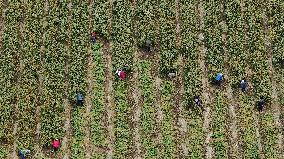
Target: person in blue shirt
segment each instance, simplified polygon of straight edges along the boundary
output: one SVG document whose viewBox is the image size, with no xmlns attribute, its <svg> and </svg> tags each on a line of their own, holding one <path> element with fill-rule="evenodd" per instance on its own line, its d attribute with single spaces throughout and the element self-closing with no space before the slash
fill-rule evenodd
<svg viewBox="0 0 284 159">
<path fill-rule="evenodd" d="M 247 85 L 247 83 L 245 79 L 243 79 L 242 81 L 241 79 L 240 86 L 240 87 L 243 92 L 246 91 Z"/>
<path fill-rule="evenodd" d="M 223 80 L 223 74 L 221 73 L 217 73 L 217 76 L 215 78 L 215 83 L 219 85 L 220 85 Z"/>
<path fill-rule="evenodd" d="M 21 159 L 25 159 L 25 158 L 29 153 L 30 155 L 30 150 L 26 149 L 20 149 L 19 151 L 19 155 Z"/>
<path fill-rule="evenodd" d="M 83 104 L 84 97 L 82 93 L 80 92 L 78 92 L 77 95 L 76 99 L 77 97 L 77 105 L 82 106 Z"/>
</svg>

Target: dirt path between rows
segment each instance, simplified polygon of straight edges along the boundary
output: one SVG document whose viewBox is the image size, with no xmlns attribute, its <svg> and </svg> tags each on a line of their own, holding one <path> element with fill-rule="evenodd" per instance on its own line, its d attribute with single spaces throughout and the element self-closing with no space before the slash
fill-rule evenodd
<svg viewBox="0 0 284 159">
<path fill-rule="evenodd" d="M 256 133 L 258 148 L 258 154 L 260 154 L 260 158 L 263 159 L 264 157 L 263 158 L 262 147 L 261 140 L 259 130 L 259 120 L 257 115 L 259 114 L 253 113 L 253 117 L 255 121 L 256 126 L 255 130 L 256 128 Z M 246 9 L 245 2 L 242 0 L 240 1 L 241 11 L 241 15 L 244 19 L 245 16 L 245 13 Z M 249 67 L 250 66 L 247 66 L 246 71 L 246 77 L 248 78 L 248 82 L 249 80 L 250 82 L 253 75 L 253 73 Z M 249 24 L 245 23 L 245 41 L 249 41 L 248 32 L 248 25 Z M 253 89 L 252 87 L 251 89 Z"/>
<path fill-rule="evenodd" d="M 228 84 L 225 89 L 226 89 L 226 95 L 228 100 L 227 104 L 228 102 L 229 113 L 228 111 L 230 118 L 229 127 L 229 131 L 231 135 L 229 135 L 229 144 L 231 145 L 229 149 L 229 155 L 227 155 L 231 158 L 237 158 L 239 154 L 239 146 L 238 140 L 237 123 L 235 109 L 235 107 L 238 107 L 238 103 L 233 97 L 233 91 L 230 85 L 230 83 L 228 83 Z M 229 61 L 229 56 L 226 48 L 227 47 L 223 47 L 225 55 L 225 61 Z M 224 77 L 226 79 L 230 79 L 229 71 L 228 71 L 225 66 L 224 73 L 225 74 Z M 224 32 L 222 35 L 224 46 L 226 46 L 227 41 L 226 40 L 227 36 Z"/>
<path fill-rule="evenodd" d="M 44 67 L 41 67 L 39 72 L 38 91 L 36 105 L 37 105 L 36 110 L 36 124 L 37 122 L 36 128 L 35 141 L 36 139 L 35 152 L 35 157 L 38 157 L 43 156 L 42 153 L 42 149 L 40 145 L 40 140 L 41 120 L 41 109 L 42 101 L 41 97 L 43 96 L 43 78 L 42 73 L 45 72 L 44 69 Z M 44 57 L 45 47 L 44 45 L 45 41 L 45 37 L 46 33 L 44 31 L 42 38 L 42 44 L 39 51 L 40 55 L 40 66 L 44 66 L 43 61 L 44 63 Z M 49 9 L 49 5 L 47 0 L 45 0 L 44 7 L 44 14 L 43 12 L 44 18 L 43 16 L 42 22 L 45 23 L 46 21 L 46 16 Z"/>
<path fill-rule="evenodd" d="M 87 51 L 88 51 L 87 56 L 87 69 L 86 82 L 87 80 L 86 96 L 85 100 L 86 106 L 86 111 L 84 115 L 85 122 L 84 135 L 85 133 L 84 141 L 84 145 L 86 150 L 86 154 L 85 158 L 87 159 L 91 159 L 94 149 L 94 147 L 90 140 L 91 136 L 91 130 L 92 116 L 90 113 L 91 110 L 93 106 L 92 102 L 94 83 L 94 79 L 93 72 L 94 66 L 92 54 L 92 47 L 90 43 L 89 43 Z M 89 31 L 91 34 L 92 30 L 92 23 L 93 25 L 92 14 L 93 0 L 89 0 L 88 12 L 89 14 Z"/>
<path fill-rule="evenodd" d="M 72 131 L 70 123 L 71 121 L 71 106 L 68 100 L 68 93 L 69 81 L 67 77 L 68 77 L 70 64 L 69 58 L 70 52 L 70 42 L 65 46 L 67 48 L 67 52 L 68 52 L 66 56 L 67 57 L 65 67 L 65 75 L 66 79 L 64 84 L 65 94 L 63 100 L 63 105 L 65 109 L 64 116 L 65 114 L 65 118 L 64 129 L 65 134 L 62 141 L 62 152 L 64 155 L 63 159 L 69 159 L 70 153 L 70 143 L 72 132 L 70 131 Z M 68 21 L 71 22 L 72 16 L 72 4 L 70 1 L 68 4 L 69 15 L 68 16 Z M 69 25 L 68 28 L 68 34 L 69 32 L 68 38 L 69 36 L 68 41 L 72 41 L 71 40 L 71 34 L 70 36 L 71 30 L 71 25 Z"/>
<path fill-rule="evenodd" d="M 132 112 L 133 116 L 134 136 L 134 143 L 135 149 L 134 147 L 135 153 L 134 158 L 137 159 L 141 159 L 141 148 L 140 129 L 140 120 L 142 103 L 138 102 L 141 101 L 141 93 L 139 87 L 138 70 L 139 54 L 139 49 L 137 45 L 137 40 L 138 39 L 134 38 L 134 47 L 135 47 L 133 59 L 134 66 L 133 71 L 133 76 L 132 80 L 133 86 L 131 92 L 132 90 L 132 98 L 134 99 L 134 103 Z M 132 6 L 134 11 L 136 10 L 137 6 L 137 1 L 135 0 L 133 0 L 133 2 Z M 137 28 L 136 21 L 133 21 L 134 31 L 134 33 L 137 33 Z"/>
<path fill-rule="evenodd" d="M 15 110 L 16 118 L 15 118 L 16 120 L 13 131 L 14 140 L 13 147 L 13 152 L 11 157 L 13 158 L 17 158 L 17 143 L 18 139 L 17 135 L 18 123 L 17 118 L 18 120 L 19 111 L 18 107 L 19 95 L 18 91 L 17 91 L 16 97 L 17 101 L 15 105 Z M 21 57 L 20 52 L 17 52 L 16 59 L 18 67 L 17 65 L 16 69 L 17 67 L 17 77 L 16 86 L 17 90 L 19 90 L 20 90 L 21 80 L 22 75 L 23 65 L 21 61 Z M 24 20 L 19 22 L 19 35 L 20 47 L 20 51 L 23 47 L 23 43 L 20 41 L 23 41 L 24 32 L 25 28 Z"/>
<path fill-rule="evenodd" d="M 228 112 L 230 117 L 229 127 L 229 134 L 231 135 L 228 135 L 229 139 L 229 152 L 228 156 L 231 158 L 238 158 L 239 154 L 239 145 L 238 141 L 239 141 L 237 125 L 237 119 L 235 111 L 235 108 L 238 107 L 239 103 L 233 98 L 233 91 L 231 85 L 231 83 L 228 83 L 225 88 L 226 90 L 226 94 L 228 101 Z M 223 19 L 221 26 L 221 27 L 223 30 L 222 36 L 223 48 L 225 57 L 224 61 L 228 63 L 230 61 L 229 58 L 229 54 L 227 48 L 227 34 L 225 31 L 227 30 L 226 19 Z M 226 79 L 230 79 L 231 77 L 228 70 L 229 64 L 227 64 L 224 69 L 224 78 Z M 224 17 L 225 17 L 224 13 L 225 11 L 224 4 L 222 4 L 223 16 Z"/>
<path fill-rule="evenodd" d="M 278 101 L 279 100 L 278 95 L 277 88 L 279 88 L 279 87 L 275 79 L 276 75 L 277 76 L 273 67 L 273 62 L 272 64 L 273 58 L 273 53 L 272 42 L 272 38 L 270 34 L 272 29 L 274 29 L 269 26 L 268 25 L 268 18 L 270 17 L 265 16 L 264 24 L 265 42 L 266 51 L 268 52 L 269 56 L 268 62 L 270 79 L 272 83 L 272 88 L 271 92 L 273 115 L 275 124 L 279 130 L 278 135 L 278 145 L 279 157 L 282 158 L 284 157 L 283 151 L 283 139 L 282 125 L 280 121 L 280 113 L 281 115 L 280 107 L 281 107 Z"/>
<path fill-rule="evenodd" d="M 107 154 L 107 159 L 109 159 L 113 158 L 114 146 L 115 139 L 114 126 L 114 118 L 115 114 L 114 109 L 115 108 L 114 103 L 113 85 L 113 81 L 114 79 L 112 73 L 112 60 L 111 51 L 112 45 L 111 38 L 109 42 L 110 43 L 105 43 L 103 49 L 104 61 L 106 61 L 106 73 L 105 92 L 105 104 L 106 108 L 105 109 L 107 112 L 106 117 L 107 115 L 107 130 L 108 134 L 107 139 L 107 145 L 108 149 Z M 108 0 L 109 5 L 109 9 L 108 14 L 109 14 L 108 25 L 108 35 L 111 35 L 112 31 L 112 16 L 113 4 L 113 0 Z"/>
<path fill-rule="evenodd" d="M 163 157 L 162 154 L 164 150 L 163 147 L 162 124 L 161 126 L 164 115 L 162 110 L 161 93 L 162 87 L 161 89 L 162 80 L 160 77 L 159 69 L 160 67 L 160 44 L 158 40 L 157 42 L 155 50 L 154 48 L 153 59 L 152 57 L 153 62 L 153 66 L 151 67 L 151 71 L 153 75 L 154 79 L 154 86 L 155 90 L 154 94 L 155 103 L 154 103 L 156 111 L 156 118 L 157 130 L 155 142 L 157 143 L 158 151 L 158 153 L 157 158 L 161 158 Z M 159 38 L 160 36 L 160 22 L 158 18 L 155 22 L 158 35 Z"/>
<path fill-rule="evenodd" d="M 206 135 L 205 140 L 205 153 L 206 151 L 205 158 L 207 159 L 211 159 L 214 154 L 212 153 L 214 153 L 213 149 L 210 144 L 211 137 L 213 133 L 210 129 L 211 118 L 210 113 L 211 113 L 211 109 L 210 105 L 212 102 L 211 95 L 212 97 L 212 91 L 208 81 L 210 81 L 206 78 L 207 74 L 207 69 L 205 65 L 206 57 L 205 59 L 207 50 L 203 41 L 204 40 L 204 36 L 202 31 L 201 31 L 198 36 L 199 42 L 201 44 L 199 48 L 200 55 L 198 61 L 199 64 L 202 71 L 201 73 L 202 79 L 201 79 L 203 90 L 202 95 L 205 100 L 204 103 L 206 107 L 203 116 L 204 116 L 203 131 L 204 131 Z M 198 12 L 199 26 L 197 27 L 202 28 L 199 30 L 201 30 L 205 27 L 204 22 L 205 11 L 203 7 L 203 2 L 204 1 L 200 0 L 198 4 Z"/>
<path fill-rule="evenodd" d="M 111 44 L 106 45 L 106 43 L 103 50 L 103 52 L 106 57 L 106 81 L 105 86 L 106 102 L 105 100 L 106 105 L 107 115 L 107 127 L 108 135 L 107 142 L 108 146 L 107 159 L 111 159 L 113 157 L 114 147 L 115 134 L 114 133 L 114 123 L 113 119 L 114 115 L 114 109 L 113 111 L 114 105 L 113 92 L 113 88 L 112 83 L 113 85 L 112 68 L 112 58 L 110 53 L 108 49 L 109 49 Z"/>
<path fill-rule="evenodd" d="M 179 153 L 182 157 L 184 157 L 188 156 L 188 150 L 186 137 L 187 129 L 187 123 L 184 116 L 183 117 L 183 112 L 185 111 L 183 106 L 184 86 L 183 78 L 184 72 L 184 63 L 183 59 L 182 52 L 179 53 L 178 62 L 179 70 L 176 85 L 176 105 L 178 115 L 177 119 L 178 119 L 177 124 L 179 131 L 177 134 L 178 136 L 179 141 L 177 145 Z M 176 44 L 177 48 L 180 48 L 181 46 L 181 33 L 180 10 L 180 2 L 179 0 L 175 0 L 175 4 L 176 22 Z"/>
</svg>

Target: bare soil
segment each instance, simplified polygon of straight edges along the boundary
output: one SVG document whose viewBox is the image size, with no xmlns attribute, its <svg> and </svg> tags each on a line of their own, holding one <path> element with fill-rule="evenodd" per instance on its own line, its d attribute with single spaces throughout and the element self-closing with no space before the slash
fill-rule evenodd
<svg viewBox="0 0 284 159">
<path fill-rule="evenodd" d="M 86 154 L 85 158 L 88 159 L 90 159 L 92 156 L 94 149 L 93 145 L 92 145 L 90 140 L 91 138 L 91 127 L 92 117 L 90 113 L 91 110 L 93 106 L 92 102 L 94 83 L 94 78 L 92 70 L 93 72 L 94 65 L 92 55 L 92 50 L 90 42 L 88 46 L 87 61 L 87 72 L 86 79 L 87 83 L 86 94 L 86 100 L 85 98 L 86 106 L 86 111 L 84 115 L 85 121 L 85 127 L 84 132 L 85 136 L 84 141 L 84 145 L 86 150 Z M 92 18 L 92 11 L 93 1 L 89 0 L 88 13 L 89 11 L 89 32 L 93 31 L 92 30 L 92 26 L 93 22 L 91 16 Z"/>
<path fill-rule="evenodd" d="M 16 86 L 17 90 L 20 90 L 21 81 L 23 66 L 21 61 L 21 57 L 20 52 L 17 52 L 16 58 L 17 64 L 16 76 L 18 77 L 16 82 Z M 13 148 L 13 152 L 11 157 L 16 158 L 17 158 L 17 142 L 18 136 L 17 138 L 18 121 L 16 120 L 14 126 L 13 133 L 14 139 Z M 23 41 L 23 39 L 25 27 L 24 21 L 20 21 L 22 22 L 19 22 L 19 40 L 22 41 Z M 18 106 L 19 96 L 18 91 L 16 95 L 17 101 L 15 105 L 15 110 L 16 118 L 17 119 L 19 113 Z M 22 42 L 20 47 L 23 48 L 22 44 Z"/>
<path fill-rule="evenodd" d="M 187 123 L 184 116 L 183 117 L 184 113 L 183 112 L 185 111 L 183 105 L 184 87 L 183 76 L 184 72 L 183 71 L 184 67 L 184 63 L 182 53 L 180 52 L 178 60 L 178 65 L 180 66 L 180 70 L 177 79 L 176 86 L 176 90 L 175 90 L 177 98 L 176 99 L 176 106 L 178 114 L 177 120 L 178 118 L 177 125 L 179 130 L 178 131 L 178 137 L 179 141 L 177 144 L 178 148 L 179 154 L 183 156 L 184 157 L 188 156 L 188 152 L 186 136 L 187 132 Z M 181 26 L 180 17 L 180 2 L 179 0 L 175 0 L 176 23 L 176 44 L 178 48 L 181 46 L 181 33 L 180 24 Z"/>
<path fill-rule="evenodd" d="M 207 73 L 207 69 L 205 65 L 205 57 L 207 50 L 203 42 L 204 38 L 203 32 L 200 32 L 198 36 L 200 44 L 202 45 L 199 48 L 200 56 L 198 60 L 200 66 L 202 71 L 202 80 L 201 78 L 203 90 L 202 95 L 205 100 L 204 103 L 206 106 L 205 110 L 203 115 L 204 117 L 203 129 L 206 134 L 205 141 L 205 145 L 204 145 L 206 153 L 205 157 L 206 159 L 210 159 L 213 157 L 214 153 L 213 149 L 210 144 L 212 134 L 213 134 L 211 130 L 210 129 L 211 118 L 210 114 L 211 110 L 210 106 L 211 102 L 212 91 L 208 81 L 209 81 L 206 77 Z M 199 28 L 204 28 L 204 21 L 205 11 L 203 7 L 203 1 L 199 1 L 197 8 L 198 9 L 199 19 Z"/>
<path fill-rule="evenodd" d="M 112 72 L 112 61 L 110 53 L 107 51 L 110 46 L 105 45 L 103 51 L 104 54 L 106 59 L 106 75 L 107 79 L 105 85 L 106 98 L 105 105 L 106 103 L 107 117 L 107 127 L 108 133 L 107 142 L 108 146 L 107 159 L 111 159 L 113 157 L 114 147 L 115 134 L 114 133 L 114 124 L 113 117 L 115 117 L 113 107 L 114 109 L 113 93 L 113 89 L 112 85 L 113 81 Z"/>
<path fill-rule="evenodd" d="M 64 86 L 65 90 L 65 94 L 63 100 L 63 105 L 65 109 L 64 116 L 65 114 L 65 118 L 64 129 L 65 134 L 62 141 L 62 151 L 64 155 L 63 159 L 68 159 L 70 154 L 70 143 L 71 137 L 72 135 L 70 121 L 71 123 L 71 103 L 69 103 L 68 98 L 68 92 L 69 82 L 67 78 L 66 79 Z M 68 59 L 66 60 L 65 69 L 65 76 L 66 78 L 69 73 L 69 70 L 70 64 Z M 69 13 L 68 20 L 70 23 L 72 18 L 71 13 L 72 5 L 71 1 L 68 5 Z M 70 43 L 69 43 L 64 47 L 67 47 L 68 53 L 69 55 L 70 51 Z M 71 33 L 71 27 L 69 24 L 68 29 L 68 33 Z M 69 37 L 68 41 L 72 40 Z M 71 35 L 67 36 L 70 37 L 71 37 Z"/>
</svg>

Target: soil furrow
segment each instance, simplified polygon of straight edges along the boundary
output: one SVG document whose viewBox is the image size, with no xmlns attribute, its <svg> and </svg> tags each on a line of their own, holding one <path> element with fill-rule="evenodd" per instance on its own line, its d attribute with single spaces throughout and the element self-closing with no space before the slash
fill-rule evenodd
<svg viewBox="0 0 284 159">
<path fill-rule="evenodd" d="M 112 58 L 110 50 L 112 46 L 111 37 L 109 43 L 105 43 L 103 49 L 104 58 L 106 62 L 106 73 L 105 92 L 105 104 L 107 112 L 106 117 L 107 115 L 107 130 L 108 134 L 107 141 L 107 145 L 108 149 L 107 154 L 107 159 L 109 159 L 113 158 L 114 146 L 115 137 L 114 130 L 114 119 L 115 113 L 113 107 L 114 109 L 114 101 L 113 88 L 113 84 L 112 65 Z M 108 35 L 111 35 L 112 31 L 112 18 L 113 4 L 113 0 L 108 0 L 109 5 L 108 16 L 109 17 L 108 22 Z"/>
<path fill-rule="evenodd" d="M 211 102 L 211 93 L 212 91 L 208 81 L 209 81 L 206 77 L 207 73 L 207 69 L 205 65 L 205 59 L 207 50 L 203 41 L 204 40 L 204 36 L 202 30 L 205 26 L 204 24 L 204 20 L 205 12 L 203 6 L 203 0 L 199 1 L 198 6 L 197 5 L 198 11 L 199 27 L 201 31 L 198 36 L 199 42 L 201 44 L 199 47 L 200 56 L 199 57 L 198 62 L 202 71 L 202 80 L 201 78 L 203 90 L 202 95 L 205 100 L 204 103 L 206 107 L 203 115 L 204 117 L 203 129 L 206 135 L 205 140 L 205 146 L 204 144 L 206 154 L 205 155 L 206 159 L 210 159 L 212 158 L 214 154 L 212 146 L 210 144 L 211 136 L 213 133 L 210 129 L 211 118 L 210 114 L 211 110 L 210 106 Z"/>
<path fill-rule="evenodd" d="M 85 158 L 88 159 L 89 159 L 92 157 L 93 149 L 94 151 L 93 145 L 92 145 L 90 140 L 91 136 L 90 134 L 91 130 L 92 117 L 90 113 L 91 110 L 93 106 L 92 101 L 92 96 L 94 85 L 94 81 L 92 71 L 94 67 L 94 65 L 92 55 L 92 49 L 91 44 L 88 45 L 87 62 L 87 73 L 86 78 L 87 83 L 86 98 L 85 100 L 86 104 L 86 110 L 84 118 L 85 118 L 85 125 L 86 123 L 85 130 L 84 130 L 86 135 L 84 139 L 85 148 L 86 150 L 86 154 Z M 92 26 L 93 22 L 91 17 L 92 13 L 93 0 L 89 0 L 89 4 L 88 8 L 89 14 L 89 27 L 90 33 L 92 30 Z"/>
<path fill-rule="evenodd" d="M 71 126 L 71 105 L 68 100 L 68 91 L 69 83 L 68 78 L 66 78 L 66 80 L 64 84 L 65 94 L 64 93 L 63 103 L 65 110 L 64 114 L 65 116 L 64 130 L 65 134 L 62 141 L 62 152 L 64 155 L 63 159 L 68 159 L 70 155 L 70 147 L 71 133 L 72 135 L 71 129 L 72 131 Z M 70 48 L 71 34 L 70 36 L 71 30 L 71 25 L 69 25 L 68 28 L 68 33 L 69 33 L 68 37 L 68 42 L 65 46 L 67 49 L 67 56 L 66 54 L 67 59 L 65 65 L 65 77 L 67 77 L 68 77 L 70 64 L 69 59 L 70 52 Z M 68 20 L 70 23 L 72 18 L 71 14 L 72 4 L 70 1 L 68 4 L 69 15 L 68 16 Z"/>
<path fill-rule="evenodd" d="M 109 159 L 113 157 L 114 147 L 115 134 L 114 133 L 114 120 L 113 122 L 114 112 L 113 108 L 114 104 L 113 93 L 113 88 L 112 68 L 112 60 L 110 52 L 107 50 L 112 46 L 110 46 L 111 44 L 106 45 L 106 43 L 103 50 L 103 52 L 106 57 L 106 65 L 107 69 L 106 74 L 107 79 L 105 85 L 106 97 L 106 101 L 107 119 L 108 124 L 107 125 L 108 135 L 107 144 L 108 142 L 108 147 L 107 158 Z"/>
<path fill-rule="evenodd" d="M 140 131 L 140 124 L 141 108 L 141 104 L 139 104 L 139 103 L 141 96 L 141 92 L 140 92 L 138 87 L 139 83 L 138 74 L 138 65 L 134 65 L 133 74 L 133 81 L 132 94 L 134 101 L 133 113 L 134 131 L 134 141 L 135 149 L 134 147 L 135 153 L 134 158 L 137 159 L 141 159 L 141 148 Z M 135 37 L 134 39 L 134 45 L 135 49 L 134 51 L 133 62 L 136 64 L 140 63 L 139 62 L 139 56 L 137 43 L 137 39 Z M 134 29 L 134 33 L 138 32 L 137 31 L 137 27 L 135 19 L 133 22 Z M 135 0 L 133 0 L 133 10 L 136 10 L 137 5 L 137 1 Z"/>
<path fill-rule="evenodd" d="M 177 81 L 176 84 L 176 104 L 178 115 L 178 124 L 179 133 L 176 135 L 179 135 L 178 138 L 180 141 L 177 146 L 178 146 L 179 153 L 184 157 L 188 156 L 188 150 L 186 142 L 187 124 L 187 123 L 184 117 L 183 116 L 184 113 L 183 112 L 185 111 L 183 105 L 184 85 L 183 78 L 182 79 L 184 72 L 184 63 L 183 59 L 182 52 L 179 52 L 178 64 L 179 68 Z M 176 22 L 176 42 L 177 48 L 180 48 L 181 46 L 181 31 L 180 12 L 180 2 L 179 0 L 175 0 L 175 4 Z"/>
<path fill-rule="evenodd" d="M 21 85 L 21 81 L 22 75 L 23 65 L 21 61 L 21 56 L 20 52 L 17 52 L 16 58 L 18 66 L 16 67 L 17 69 L 17 77 L 18 77 L 16 82 L 16 86 L 17 90 L 20 90 Z M 13 133 L 14 139 L 13 148 L 13 152 L 11 157 L 13 158 L 17 158 L 17 143 L 18 139 L 17 135 L 18 125 L 18 121 L 16 121 L 14 126 Z M 19 34 L 20 48 L 23 48 L 23 42 L 22 44 L 24 34 L 25 26 L 24 21 L 20 21 L 19 24 Z M 18 103 L 16 101 L 15 108 L 16 120 L 18 117 L 19 111 L 18 107 Z M 17 92 L 16 98 L 18 102 L 19 100 L 19 94 Z"/>
<path fill-rule="evenodd" d="M 35 156 L 37 157 L 42 156 L 42 149 L 40 143 L 40 131 L 41 127 L 40 116 L 42 99 L 41 98 L 43 94 L 43 78 L 44 78 L 42 74 L 45 72 L 43 67 L 40 68 L 40 69 L 38 85 L 39 85 L 38 89 L 37 102 L 36 100 L 37 105 L 36 110 L 36 124 L 37 122 L 36 131 L 36 138 L 35 136 L 36 143 L 35 150 L 36 148 Z M 40 60 L 41 66 L 45 66 L 43 64 L 44 60 L 43 57 L 44 59 L 45 45 L 44 47 L 45 39 L 45 32 L 43 32 L 42 40 L 42 44 L 39 51 L 40 55 Z M 46 17 L 45 17 L 48 11 L 48 2 L 49 1 L 45 0 L 44 7 L 44 12 L 43 14 L 44 16 L 41 22 L 44 23 L 46 23 Z"/>
<path fill-rule="evenodd" d="M 229 154 L 230 158 L 238 158 L 239 156 L 239 148 L 237 127 L 237 123 L 235 109 L 238 105 L 238 103 L 233 97 L 233 91 L 231 87 L 231 83 L 228 83 L 226 86 L 226 93 L 228 100 L 228 107 L 229 112 L 228 112 L 230 117 L 229 128 L 230 133 L 229 138 L 230 141 L 228 142 L 230 143 Z M 224 59 L 227 63 L 229 60 L 229 54 L 227 48 L 227 38 L 226 27 L 227 29 L 226 21 L 223 21 L 221 26 L 223 30 L 222 36 L 223 48 L 225 56 L 225 59 Z M 225 67 L 224 70 L 225 75 L 224 76 L 225 79 L 229 79 L 232 78 L 229 73 L 228 69 L 227 68 L 229 67 Z M 223 15 L 224 13 L 224 5 L 222 5 Z"/>
</svg>

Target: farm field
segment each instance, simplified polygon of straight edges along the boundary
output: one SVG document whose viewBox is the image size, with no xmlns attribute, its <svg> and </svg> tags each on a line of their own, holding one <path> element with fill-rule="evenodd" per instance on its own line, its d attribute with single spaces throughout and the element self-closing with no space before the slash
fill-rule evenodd
<svg viewBox="0 0 284 159">
<path fill-rule="evenodd" d="M 108 158 L 131 159 L 150 158 L 237 159 L 249 158 L 254 159 L 284 159 L 284 1 L 275 0 L 93 0 L 0 0 L 0 148 L 0 159 L 11 159 L 18 158 L 18 149 L 32 150 L 26 158 L 45 159 L 101 159 Z M 115 79 L 116 70 L 125 66 L 129 69 L 126 80 Z M 55 137 L 61 140 L 61 147 L 57 153 L 52 153 L 51 142 Z M 76 94 L 78 90 L 83 92 L 85 98 L 83 106 L 75 106 Z M 211 81 L 220 71 L 224 74 L 224 80 L 221 86 L 214 85 Z M 256 104 L 262 95 L 266 98 L 264 110 L 260 113 L 256 108 Z M 248 82 L 248 91 L 242 92 L 239 87 L 239 83 L 244 77 Z M 195 105 L 193 99 L 197 95 L 201 97 L 202 109 Z M 148 39 L 154 44 L 148 53 L 143 47 Z M 98 35 L 97 43 L 91 43 L 90 36 L 94 30 Z M 175 78 L 167 78 L 167 72 L 172 69 L 177 70 Z"/>
</svg>

